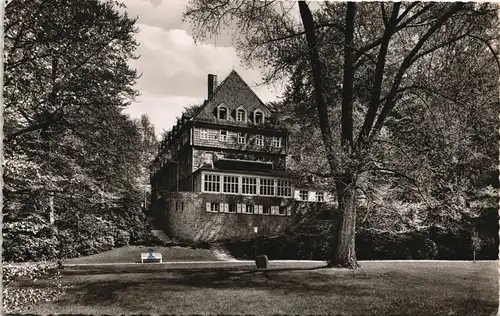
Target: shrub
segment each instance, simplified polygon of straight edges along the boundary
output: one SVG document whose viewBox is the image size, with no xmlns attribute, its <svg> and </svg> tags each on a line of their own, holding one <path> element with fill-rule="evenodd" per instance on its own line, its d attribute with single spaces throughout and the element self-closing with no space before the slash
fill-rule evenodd
<svg viewBox="0 0 500 316">
<path fill-rule="evenodd" d="M 35 261 L 48 260 L 55 257 L 57 250 L 57 239 L 48 225 L 42 222 L 35 217 L 30 217 L 25 220 L 8 223 L 3 224 L 3 247 L 2 256 L 4 262 Z"/>
<path fill-rule="evenodd" d="M 425 239 L 424 242 L 424 251 L 422 255 L 422 259 L 427 259 L 431 260 L 436 258 L 438 254 L 437 247 L 436 243 L 430 239 Z"/>
<path fill-rule="evenodd" d="M 129 245 L 131 237 L 131 234 L 128 232 L 124 230 L 118 229 L 116 233 L 115 242 L 115 246 L 120 247 Z"/>
<path fill-rule="evenodd" d="M 46 263 L 27 264 L 16 266 L 3 266 L 3 311 L 6 313 L 19 313 L 28 309 L 34 305 L 43 302 L 49 302 L 55 300 L 64 293 L 65 287 L 62 286 L 60 274 L 56 267 L 56 263 Z M 35 287 L 35 284 L 40 281 L 44 282 L 44 287 Z M 29 281 L 23 283 L 28 286 L 22 285 L 23 281 Z"/>
</svg>

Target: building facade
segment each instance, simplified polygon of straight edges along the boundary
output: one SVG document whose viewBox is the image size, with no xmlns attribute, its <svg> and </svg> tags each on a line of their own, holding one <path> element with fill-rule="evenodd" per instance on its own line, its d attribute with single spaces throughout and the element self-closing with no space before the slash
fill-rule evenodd
<svg viewBox="0 0 500 316">
<path fill-rule="evenodd" d="M 271 112 L 234 69 L 219 86 L 215 75 L 208 75 L 208 96 L 203 105 L 191 116 L 184 115 L 162 141 L 151 171 L 152 209 L 170 235 L 177 238 L 194 241 L 215 241 L 223 239 L 246 238 L 252 235 L 254 227 L 261 227 L 261 234 L 279 233 L 294 221 L 298 209 L 304 209 L 300 202 L 323 202 L 329 199 L 328 193 L 296 187 L 286 173 L 286 163 L 288 132 L 275 124 Z M 216 222 L 220 225 L 210 225 Z"/>
</svg>

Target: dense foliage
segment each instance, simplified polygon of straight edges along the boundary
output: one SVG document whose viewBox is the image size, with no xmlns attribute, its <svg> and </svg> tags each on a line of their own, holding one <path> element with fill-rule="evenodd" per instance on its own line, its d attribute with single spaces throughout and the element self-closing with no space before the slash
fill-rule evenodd
<svg viewBox="0 0 500 316">
<path fill-rule="evenodd" d="M 431 260 L 494 260 L 498 258 L 498 233 L 497 210 L 493 208 L 484 211 L 481 216 L 461 228 L 449 229 L 433 225 L 421 230 L 411 230 L 403 232 L 371 229 L 362 229 L 357 232 L 356 239 L 356 256 L 361 260 L 402 260 L 409 259 L 420 260 L 424 259 Z M 260 237 L 256 240 L 234 241 L 226 241 L 223 245 L 235 258 L 251 260 L 255 258 L 255 244 L 258 254 L 266 254 L 270 260 L 327 260 L 332 253 L 333 235 L 329 232 L 336 227 L 335 221 L 320 219 L 315 219 L 303 224 L 295 230 L 279 236 L 271 237 Z"/>
<path fill-rule="evenodd" d="M 58 298 L 59 295 L 63 293 L 65 287 L 62 284 L 60 274 L 55 264 L 47 263 L 38 263 L 34 265 L 3 266 L 2 271 L 2 277 L 3 291 L 2 295 L 3 311 L 10 314 L 19 313 L 28 309 L 33 305 L 52 301 Z M 37 284 L 42 282 L 45 284 L 41 287 L 37 287 Z M 28 286 L 18 286 L 23 283 Z"/>
<path fill-rule="evenodd" d="M 19 0 L 8 3 L 5 12 L 4 106 L 3 215 L 3 261 L 36 261 L 54 258 L 87 255 L 131 243 L 142 243 L 148 233 L 141 207 L 144 196 L 144 165 L 147 161 L 147 148 L 155 146 L 147 117 L 135 121 L 121 111 L 138 95 L 134 87 L 137 73 L 127 65 L 138 45 L 134 39 L 136 20 L 121 12 L 123 6 L 116 1 L 38 0 Z"/>
</svg>

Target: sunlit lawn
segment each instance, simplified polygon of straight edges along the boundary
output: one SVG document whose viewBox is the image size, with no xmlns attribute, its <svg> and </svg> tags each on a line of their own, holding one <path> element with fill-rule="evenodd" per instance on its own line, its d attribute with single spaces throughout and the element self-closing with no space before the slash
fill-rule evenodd
<svg viewBox="0 0 500 316">
<path fill-rule="evenodd" d="M 141 262 L 141 253 L 148 253 L 150 247 L 129 246 L 125 246 L 93 255 L 77 258 L 70 259 L 64 262 L 70 264 L 79 264 L 83 263 L 87 264 L 96 263 L 132 263 Z M 158 252 L 162 254 L 162 258 L 164 262 L 173 261 L 207 261 L 218 260 L 214 254 L 208 249 L 202 249 L 198 248 L 196 249 L 184 247 L 152 247 L 155 253 Z"/>
<path fill-rule="evenodd" d="M 276 269 L 264 273 L 248 266 L 222 267 L 216 264 L 201 267 L 156 265 L 121 267 L 85 267 L 67 268 L 63 270 L 63 283 L 71 286 L 59 301 L 39 306 L 26 312 L 38 314 L 60 313 L 99 314 L 248 314 L 256 315 L 267 314 L 392 315 L 496 315 L 498 302 L 498 262 L 422 262 L 416 263 L 362 262 L 362 269 L 352 270 L 319 268 L 306 270 L 296 270 L 293 263 L 271 263 Z M 310 267 L 320 266 L 317 262 Z"/>
</svg>

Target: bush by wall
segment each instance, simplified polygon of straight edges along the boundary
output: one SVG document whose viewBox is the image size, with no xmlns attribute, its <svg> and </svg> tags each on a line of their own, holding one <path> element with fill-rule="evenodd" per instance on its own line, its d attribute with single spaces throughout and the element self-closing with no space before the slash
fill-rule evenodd
<svg viewBox="0 0 500 316">
<path fill-rule="evenodd" d="M 413 259 L 420 260 L 424 259 L 431 260 L 472 260 L 472 251 L 471 234 L 469 230 L 464 230 L 451 231 L 436 227 L 432 227 L 426 230 L 401 233 L 381 232 L 370 230 L 363 230 L 358 232 L 356 238 L 356 255 L 359 260 L 398 260 Z M 331 242 L 336 237 L 329 233 L 331 225 L 318 226 L 311 228 L 306 234 L 304 229 L 292 235 L 285 235 L 273 238 L 260 237 L 257 241 L 257 254 L 267 254 L 270 260 L 327 260 L 332 251 Z M 253 259 L 255 250 L 255 240 L 233 242 L 229 241 L 223 244 L 234 257 L 244 259 Z M 488 237 L 484 235 L 480 237 L 482 241 L 482 248 L 476 255 L 476 260 L 493 260 L 498 258 L 498 237 Z"/>
</svg>

